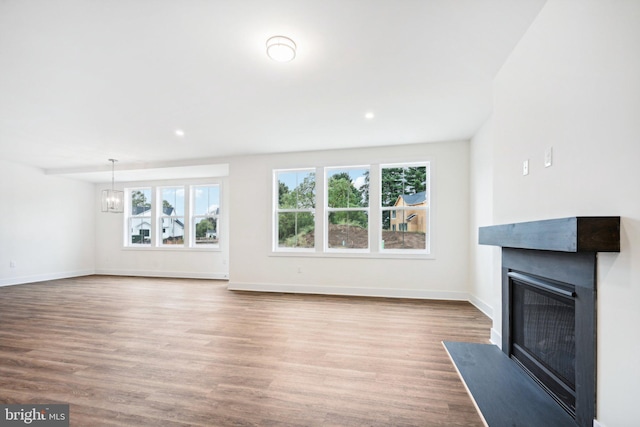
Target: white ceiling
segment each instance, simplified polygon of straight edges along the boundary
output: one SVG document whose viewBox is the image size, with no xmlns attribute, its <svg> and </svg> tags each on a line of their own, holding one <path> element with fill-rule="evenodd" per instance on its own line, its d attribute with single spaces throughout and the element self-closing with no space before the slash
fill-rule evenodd
<svg viewBox="0 0 640 427">
<path fill-rule="evenodd" d="M 0 5 L 0 158 L 95 182 L 111 179 L 109 172 L 85 177 L 90 170 L 110 171 L 109 158 L 116 158 L 124 169 L 163 167 L 195 160 L 252 154 L 470 139 L 491 112 L 491 81 L 541 8 L 545 0 L 171 0 L 1 0 Z M 267 37 L 281 34 L 291 37 L 299 45 L 296 60 L 284 64 L 271 61 L 264 52 Z M 363 118 L 369 110 L 375 114 L 373 121 Z M 179 127 L 186 133 L 182 138 L 174 134 Z"/>
</svg>

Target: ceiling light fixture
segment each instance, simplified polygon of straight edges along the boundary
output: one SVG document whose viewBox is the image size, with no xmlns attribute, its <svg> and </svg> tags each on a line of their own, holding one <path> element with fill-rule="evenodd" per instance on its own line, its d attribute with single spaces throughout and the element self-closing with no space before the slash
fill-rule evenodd
<svg viewBox="0 0 640 427">
<path fill-rule="evenodd" d="M 115 166 L 116 159 L 108 159 L 112 164 L 112 182 L 111 189 L 102 190 L 102 212 L 119 213 L 123 212 L 124 200 L 124 191 L 115 190 L 114 182 L 115 182 L 114 176 Z"/>
<path fill-rule="evenodd" d="M 183 137 L 185 136 L 185 132 L 181 129 L 176 129 L 175 131 L 175 135 L 179 137 Z"/>
<path fill-rule="evenodd" d="M 368 120 L 370 120 L 374 118 L 375 116 L 373 112 L 367 112 L 364 117 Z"/>
<path fill-rule="evenodd" d="M 267 48 L 267 55 L 273 60 L 279 62 L 288 62 L 295 59 L 297 47 L 294 41 L 287 37 L 283 36 L 273 36 L 267 40 L 266 44 Z"/>
</svg>

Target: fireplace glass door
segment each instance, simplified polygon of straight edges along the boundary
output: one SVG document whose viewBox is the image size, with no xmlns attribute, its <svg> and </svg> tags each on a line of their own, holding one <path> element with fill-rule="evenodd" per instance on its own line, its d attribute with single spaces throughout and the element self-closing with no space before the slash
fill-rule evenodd
<svg viewBox="0 0 640 427">
<path fill-rule="evenodd" d="M 575 300 L 566 288 L 537 278 L 528 284 L 525 280 L 518 280 L 511 278 L 512 292 L 512 356 L 571 414 L 575 414 L 575 357 L 576 353 L 575 316 Z M 541 288 L 540 283 L 544 284 L 548 289 Z M 560 291 L 555 293 L 554 286 Z"/>
</svg>

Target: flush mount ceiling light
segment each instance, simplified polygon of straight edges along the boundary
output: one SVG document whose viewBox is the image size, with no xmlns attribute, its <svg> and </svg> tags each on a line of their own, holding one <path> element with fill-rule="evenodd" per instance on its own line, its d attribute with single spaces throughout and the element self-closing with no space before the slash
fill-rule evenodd
<svg viewBox="0 0 640 427">
<path fill-rule="evenodd" d="M 108 159 L 112 164 L 112 182 L 111 189 L 102 190 L 102 212 L 119 213 L 123 212 L 124 200 L 124 191 L 115 190 L 114 185 L 114 175 L 115 165 L 116 159 Z"/>
<path fill-rule="evenodd" d="M 279 62 L 288 62 L 294 59 L 296 55 L 296 51 L 297 47 L 294 41 L 287 37 L 283 36 L 273 36 L 267 40 L 266 44 L 267 48 L 267 55 L 273 60 Z"/>
</svg>

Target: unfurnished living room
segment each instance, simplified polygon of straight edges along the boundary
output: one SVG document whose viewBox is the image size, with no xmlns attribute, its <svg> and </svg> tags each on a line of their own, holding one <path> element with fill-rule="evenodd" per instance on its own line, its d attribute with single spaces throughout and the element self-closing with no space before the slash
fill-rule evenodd
<svg viewBox="0 0 640 427">
<path fill-rule="evenodd" d="M 444 0 L 212 1 L 0 0 L 0 426 L 557 426 L 632 427 L 640 425 L 636 386 L 640 383 L 640 191 L 640 0 Z"/>
</svg>

